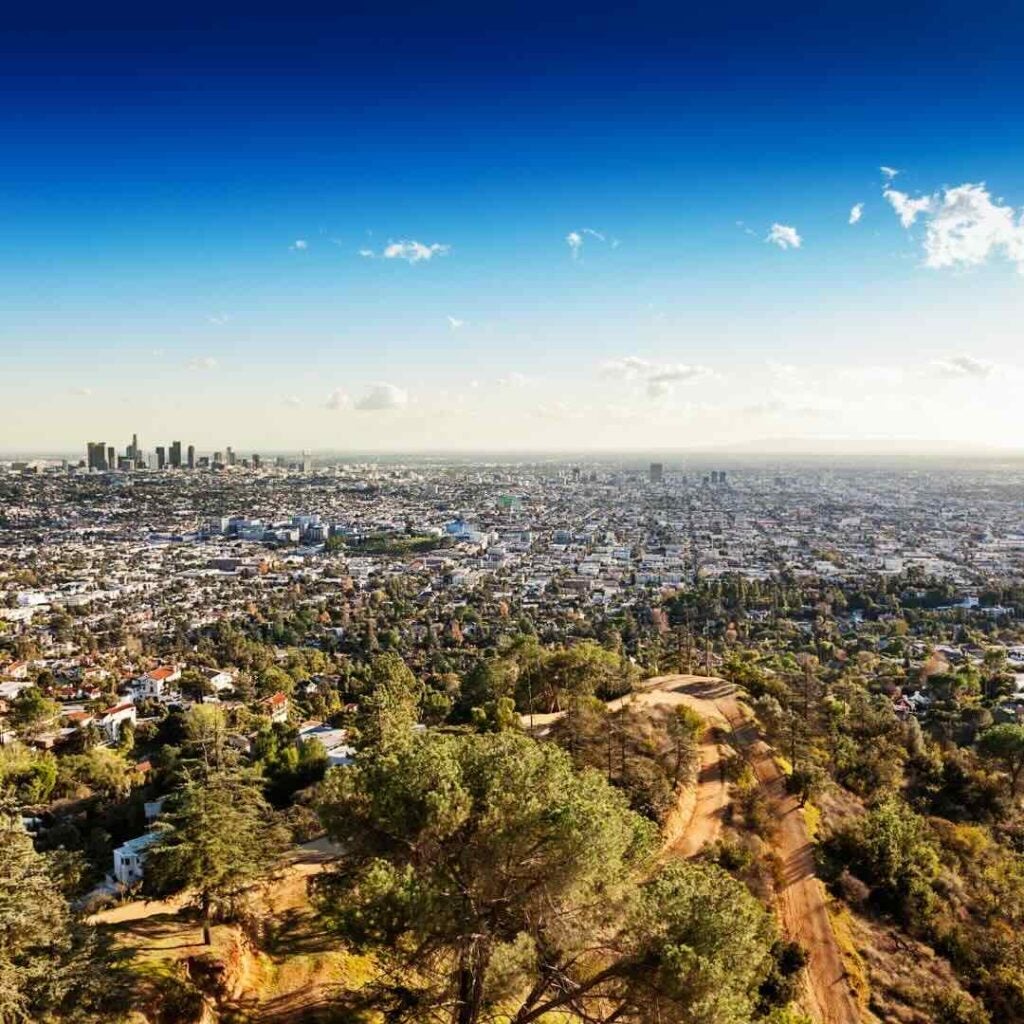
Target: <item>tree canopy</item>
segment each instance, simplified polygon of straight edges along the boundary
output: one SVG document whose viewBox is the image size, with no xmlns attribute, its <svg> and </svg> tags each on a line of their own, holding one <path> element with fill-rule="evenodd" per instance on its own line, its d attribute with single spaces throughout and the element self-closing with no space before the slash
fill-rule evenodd
<svg viewBox="0 0 1024 1024">
<path fill-rule="evenodd" d="M 765 977 L 774 931 L 768 916 L 746 889 L 715 867 L 680 863 L 651 877 L 656 832 L 596 770 L 575 771 L 567 752 L 511 731 L 478 735 L 427 735 L 381 754 L 365 752 L 353 768 L 329 774 L 322 788 L 321 816 L 330 834 L 346 850 L 338 869 L 318 879 L 315 898 L 326 919 L 347 940 L 377 956 L 382 978 L 365 996 L 396 1021 L 446 1020 L 466 1024 L 498 1018 L 525 1024 L 562 1007 L 593 1020 L 649 1021 L 653 1007 L 663 1021 L 730 1024 L 748 1020 L 758 983 Z"/>
</svg>

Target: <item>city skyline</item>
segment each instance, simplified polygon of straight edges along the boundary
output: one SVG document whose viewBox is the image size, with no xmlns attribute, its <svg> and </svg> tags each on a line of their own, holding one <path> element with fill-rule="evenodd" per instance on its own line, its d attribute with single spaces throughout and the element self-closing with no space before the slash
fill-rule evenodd
<svg viewBox="0 0 1024 1024">
<path fill-rule="evenodd" d="M 1021 436 L 1019 324 L 1024 317 L 1024 175 L 1013 136 L 1021 11 L 993 4 L 966 23 L 951 5 L 864 9 L 856 20 L 803 5 L 773 15 L 770 47 L 759 14 L 743 6 L 695 14 L 652 3 L 627 20 L 591 10 L 586 19 L 525 6 L 508 15 L 458 9 L 385 18 L 365 13 L 278 21 L 217 15 L 197 31 L 187 14 L 127 12 L 71 21 L 58 38 L 23 11 L 3 29 L 9 96 L 0 143 L 5 171 L 0 277 L 3 424 L 0 451 L 72 450 L 82 433 L 112 437 L 127 420 L 152 437 L 176 421 L 251 449 L 455 450 L 631 450 L 823 439 L 1016 447 Z"/>
</svg>

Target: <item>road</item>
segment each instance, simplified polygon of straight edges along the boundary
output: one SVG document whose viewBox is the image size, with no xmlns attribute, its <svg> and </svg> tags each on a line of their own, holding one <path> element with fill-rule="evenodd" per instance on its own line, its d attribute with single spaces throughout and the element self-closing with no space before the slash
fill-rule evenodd
<svg viewBox="0 0 1024 1024">
<path fill-rule="evenodd" d="M 742 706 L 736 686 L 721 679 L 689 675 L 672 675 L 650 679 L 638 692 L 608 704 L 613 711 L 628 703 L 655 705 L 687 704 L 701 715 L 708 727 L 700 743 L 700 766 L 696 788 L 685 797 L 676 820 L 671 822 L 665 855 L 693 856 L 720 835 L 729 798 L 728 787 L 722 774 L 722 747 L 715 735 L 716 726 L 731 733 L 730 741 L 748 760 L 773 807 L 778 828 L 771 842 L 782 863 L 782 881 L 778 891 L 778 909 L 785 935 L 803 945 L 809 957 L 805 978 L 805 1007 L 819 1024 L 861 1024 L 860 1008 L 850 986 L 828 913 L 825 889 L 815 873 L 814 851 L 798 801 L 785 792 L 784 778 L 768 746 L 760 738 L 748 711 Z M 534 716 L 534 727 L 541 730 L 562 715 Z"/>
</svg>

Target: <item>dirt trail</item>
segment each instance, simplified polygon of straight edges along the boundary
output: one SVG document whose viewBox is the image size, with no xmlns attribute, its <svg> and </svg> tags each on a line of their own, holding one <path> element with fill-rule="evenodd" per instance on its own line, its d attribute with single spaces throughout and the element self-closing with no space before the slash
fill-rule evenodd
<svg viewBox="0 0 1024 1024">
<path fill-rule="evenodd" d="M 825 889 L 815 873 L 814 851 L 798 801 L 786 793 L 783 774 L 739 701 L 736 687 L 720 679 L 681 678 L 674 686 L 671 679 L 660 680 L 658 686 L 636 698 L 646 702 L 686 702 L 712 724 L 728 724 L 735 747 L 743 752 L 773 805 L 778 828 L 774 838 L 775 853 L 781 858 L 783 869 L 779 897 L 779 910 L 786 935 L 802 944 L 809 956 L 805 984 L 807 1008 L 819 1024 L 861 1024 L 860 1008 L 848 981 L 841 954 L 828 913 Z M 697 805 L 689 835 L 685 834 L 673 849 L 684 855 L 691 855 L 716 836 L 721 827 L 721 812 L 716 805 L 716 784 L 706 777 L 706 745 L 702 745 L 702 766 Z"/>
<path fill-rule="evenodd" d="M 85 918 L 88 923 L 110 925 L 142 920 L 161 915 L 177 915 L 189 902 L 190 894 L 182 894 L 165 900 L 133 900 L 97 912 Z M 327 838 L 319 838 L 295 848 L 288 857 L 287 864 L 281 869 L 284 879 L 304 878 L 320 872 L 338 853 L 337 849 Z"/>
<path fill-rule="evenodd" d="M 736 686 L 718 678 L 674 674 L 649 680 L 639 692 L 608 704 L 613 711 L 629 703 L 657 705 L 687 704 L 701 715 L 709 726 L 700 743 L 700 766 L 695 795 L 684 796 L 676 820 L 672 821 L 666 853 L 690 857 L 719 837 L 729 799 L 722 768 L 723 747 L 714 736 L 714 726 L 730 731 L 732 745 L 745 755 L 773 806 L 778 826 L 774 839 L 775 851 L 784 865 L 779 893 L 779 910 L 785 934 L 806 948 L 809 958 L 805 979 L 805 1006 L 819 1024 L 862 1024 L 859 1006 L 850 986 L 829 916 L 824 888 L 815 873 L 814 851 L 798 801 L 786 793 L 783 775 L 740 702 Z M 545 727 L 562 715 L 534 716 L 534 727 Z"/>
</svg>

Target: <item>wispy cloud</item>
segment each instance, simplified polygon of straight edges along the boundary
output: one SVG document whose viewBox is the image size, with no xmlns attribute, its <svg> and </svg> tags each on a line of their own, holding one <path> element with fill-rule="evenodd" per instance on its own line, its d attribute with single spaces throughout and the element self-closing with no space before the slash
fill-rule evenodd
<svg viewBox="0 0 1024 1024">
<path fill-rule="evenodd" d="M 399 259 L 413 264 L 428 261 L 437 256 L 443 256 L 448 254 L 451 249 L 450 245 L 437 243 L 425 244 L 415 240 L 403 240 L 396 242 L 391 242 L 385 247 L 381 254 L 384 259 Z"/>
<path fill-rule="evenodd" d="M 294 251 L 304 251 L 308 249 L 308 241 L 304 239 L 298 239 L 293 242 L 289 248 Z"/>
<path fill-rule="evenodd" d="M 1018 271 L 1024 275 L 1024 213 L 992 196 L 984 183 L 974 184 L 966 183 L 956 187 L 942 189 L 934 194 L 913 199 L 903 193 L 889 189 L 884 193 L 906 229 L 912 227 L 919 215 L 925 223 L 923 245 L 925 266 L 935 269 L 980 265 L 1000 256 L 1015 265 Z"/>
<path fill-rule="evenodd" d="M 637 356 L 627 356 L 619 359 L 606 361 L 598 367 L 603 375 L 644 382 L 648 396 L 653 398 L 662 397 L 670 393 L 674 384 L 693 381 L 707 376 L 712 372 L 707 367 L 681 363 L 656 363 Z"/>
<path fill-rule="evenodd" d="M 885 165 L 883 165 L 878 168 L 887 181 L 892 181 L 900 172 L 898 169 Z"/>
<path fill-rule="evenodd" d="M 346 409 L 351 407 L 352 403 L 351 399 L 345 391 L 341 388 L 335 388 L 328 396 L 325 405 L 328 410 L 336 411 Z"/>
<path fill-rule="evenodd" d="M 281 399 L 282 404 L 289 407 L 294 408 L 300 407 L 303 404 L 301 399 L 297 396 L 293 395 L 285 396 Z"/>
<path fill-rule="evenodd" d="M 516 388 L 524 386 L 528 381 L 527 376 L 517 371 L 512 371 L 499 378 L 497 382 L 499 386 Z"/>
<path fill-rule="evenodd" d="M 92 388 L 85 386 L 78 386 L 69 388 L 69 394 L 76 396 L 84 397 L 91 396 L 93 392 Z"/>
<path fill-rule="evenodd" d="M 855 225 L 862 219 L 864 207 L 864 203 L 860 202 L 852 206 L 849 214 L 848 223 L 851 225 Z"/>
<path fill-rule="evenodd" d="M 446 318 L 449 325 L 452 330 L 457 330 L 465 326 L 466 322 L 465 320 L 454 317 L 449 314 Z"/>
<path fill-rule="evenodd" d="M 361 257 L 373 259 L 376 255 L 372 249 L 364 248 L 358 250 L 358 253 Z"/>
<path fill-rule="evenodd" d="M 966 354 L 961 354 L 942 360 L 932 362 L 933 367 L 940 375 L 955 378 L 982 379 L 990 376 L 994 369 L 993 364 Z"/>
<path fill-rule="evenodd" d="M 223 313 L 208 315 L 206 319 L 210 324 L 217 325 L 225 325 L 232 319 L 230 315 Z"/>
<path fill-rule="evenodd" d="M 795 227 L 778 223 L 773 223 L 768 235 L 765 240 L 785 250 L 793 248 L 800 248 L 802 244 L 802 239 Z"/>
<path fill-rule="evenodd" d="M 408 395 L 405 390 L 389 383 L 379 382 L 372 385 L 366 393 L 355 404 L 355 409 L 361 411 L 375 411 L 396 409 L 405 407 L 408 403 Z"/>
<path fill-rule="evenodd" d="M 194 357 L 186 363 L 186 367 L 191 370 L 202 371 L 214 370 L 218 365 L 217 359 L 211 356 Z"/>
<path fill-rule="evenodd" d="M 590 237 L 597 241 L 602 243 L 606 242 L 606 234 L 590 228 L 584 228 L 571 231 L 565 236 L 565 241 L 569 248 L 573 259 L 579 259 L 582 254 L 586 237 Z M 617 248 L 619 244 L 618 240 L 613 240 L 611 248 Z"/>
</svg>

